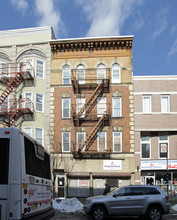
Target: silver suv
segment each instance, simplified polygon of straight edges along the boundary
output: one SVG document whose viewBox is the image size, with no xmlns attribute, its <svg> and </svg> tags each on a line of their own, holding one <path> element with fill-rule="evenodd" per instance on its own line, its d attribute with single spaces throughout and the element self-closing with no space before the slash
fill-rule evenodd
<svg viewBox="0 0 177 220">
<path fill-rule="evenodd" d="M 157 186 L 143 185 L 129 185 L 131 186 L 126 186 L 119 188 L 117 188 L 104 196 L 99 196 L 91 197 L 87 198 L 85 202 L 84 209 L 85 213 L 92 216 L 93 219 L 98 220 L 103 220 L 107 216 L 143 216 L 148 220 L 160 220 L 163 214 L 168 214 L 170 210 L 170 204 L 168 200 L 168 196 L 161 188 Z"/>
</svg>

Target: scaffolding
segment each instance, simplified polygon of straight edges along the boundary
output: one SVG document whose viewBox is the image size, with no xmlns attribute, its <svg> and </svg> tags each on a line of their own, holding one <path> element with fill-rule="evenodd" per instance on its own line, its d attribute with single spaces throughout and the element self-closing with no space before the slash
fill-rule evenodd
<svg viewBox="0 0 177 220">
<path fill-rule="evenodd" d="M 110 70 L 104 68 L 103 71 L 99 69 L 100 73 L 102 71 L 101 77 L 97 75 L 97 70 L 95 69 L 86 69 L 80 74 L 82 72 L 78 72 L 78 70 L 72 70 L 72 83 L 73 89 L 75 94 L 90 93 L 90 95 L 85 104 L 84 104 L 79 110 L 77 105 L 72 105 L 72 114 L 73 122 L 75 127 L 80 127 L 82 124 L 82 128 L 87 126 L 92 127 L 91 131 L 87 134 L 86 139 L 80 146 L 79 144 L 79 148 L 76 152 L 75 150 L 74 153 L 78 154 L 84 154 L 84 152 L 88 151 L 91 146 L 97 137 L 97 133 L 101 131 L 104 127 L 105 126 L 109 126 L 110 124 L 111 113 L 109 104 L 106 104 L 100 112 L 95 111 L 95 110 L 97 103 L 97 98 L 102 97 L 103 93 L 108 93 L 109 91 L 110 77 L 109 78 Z"/>
<path fill-rule="evenodd" d="M 17 120 L 25 115 L 33 115 L 34 111 L 33 103 L 28 99 L 23 99 L 22 97 L 18 97 L 18 100 L 16 97 L 12 99 L 10 95 L 13 92 L 15 92 L 15 89 L 19 87 L 19 85 L 20 85 L 26 81 L 34 81 L 34 70 L 30 63 L 28 62 L 21 62 L 19 63 L 0 63 L 0 83 L 1 87 L 0 102 L 0 122 L 5 126 L 3 127 L 10 126 L 15 126 L 15 123 Z"/>
</svg>

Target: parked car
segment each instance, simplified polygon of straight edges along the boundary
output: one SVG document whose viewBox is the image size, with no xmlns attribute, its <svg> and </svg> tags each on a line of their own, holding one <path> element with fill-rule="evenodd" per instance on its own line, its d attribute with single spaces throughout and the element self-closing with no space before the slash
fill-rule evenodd
<svg viewBox="0 0 177 220">
<path fill-rule="evenodd" d="M 159 186 L 143 185 L 131 185 L 117 188 L 111 192 L 105 195 L 90 197 L 85 200 L 84 210 L 87 215 L 91 215 L 92 218 L 96 220 L 103 220 L 107 216 L 144 216 L 143 220 L 144 219 L 151 220 L 160 220 L 163 214 L 168 214 L 170 210 L 170 204 L 168 200 L 168 196 Z"/>
</svg>

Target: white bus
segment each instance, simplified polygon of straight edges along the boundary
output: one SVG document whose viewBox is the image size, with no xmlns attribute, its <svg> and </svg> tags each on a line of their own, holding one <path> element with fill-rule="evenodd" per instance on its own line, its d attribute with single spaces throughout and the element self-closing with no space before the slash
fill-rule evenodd
<svg viewBox="0 0 177 220">
<path fill-rule="evenodd" d="M 28 219 L 36 217 L 36 219 L 40 219 L 45 216 L 53 212 L 52 205 L 52 193 L 51 188 L 52 184 L 51 177 L 50 156 L 45 149 L 32 138 L 24 132 L 19 130 L 15 128 L 0 128 L 0 220 L 21 219 Z"/>
</svg>

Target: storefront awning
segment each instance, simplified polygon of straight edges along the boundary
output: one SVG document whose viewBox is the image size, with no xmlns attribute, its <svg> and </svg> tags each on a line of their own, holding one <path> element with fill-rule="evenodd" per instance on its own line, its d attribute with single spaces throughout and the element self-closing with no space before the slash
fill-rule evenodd
<svg viewBox="0 0 177 220">
<path fill-rule="evenodd" d="M 95 172 L 91 174 L 93 175 L 91 176 L 96 177 L 118 177 L 116 178 L 121 177 L 131 177 L 131 173 L 129 172 L 122 172 L 124 173 L 116 172 L 100 172 L 102 173 L 98 172 L 100 173 Z"/>
</svg>

